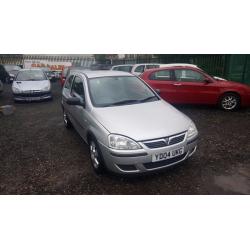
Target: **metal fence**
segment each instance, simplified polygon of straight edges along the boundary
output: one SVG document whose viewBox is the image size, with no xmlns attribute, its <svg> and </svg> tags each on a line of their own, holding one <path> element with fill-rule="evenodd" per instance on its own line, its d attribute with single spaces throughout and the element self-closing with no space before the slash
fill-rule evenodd
<svg viewBox="0 0 250 250">
<path fill-rule="evenodd" d="M 163 63 L 161 64 L 170 63 L 189 63 L 194 64 L 198 66 L 210 74 L 222 77 L 225 76 L 226 59 L 226 55 L 208 55 L 206 54 L 202 55 L 174 54 L 167 54 L 163 55 L 155 55 L 154 57 L 150 56 L 142 56 L 138 55 L 136 58 L 132 59 L 125 59 L 113 60 L 113 64 L 117 65 L 118 64 L 125 64 L 146 63 Z"/>
<path fill-rule="evenodd" d="M 246 83 L 250 84 L 250 55 L 244 54 L 233 55 L 217 54 L 161 54 L 151 55 L 143 54 L 139 54 L 123 59 L 112 59 L 112 65 L 123 64 L 150 63 L 188 63 L 195 64 L 204 70 L 208 73 L 215 76 L 223 77 L 230 80 Z M 25 59 L 32 60 L 66 61 L 71 61 L 73 66 L 85 66 L 87 67 L 96 62 L 94 55 L 44 55 L 32 54 L 28 55 L 14 54 L 0 54 L 0 64 L 13 64 L 22 65 Z M 103 63 L 107 64 L 107 61 L 103 62 Z"/>
</svg>

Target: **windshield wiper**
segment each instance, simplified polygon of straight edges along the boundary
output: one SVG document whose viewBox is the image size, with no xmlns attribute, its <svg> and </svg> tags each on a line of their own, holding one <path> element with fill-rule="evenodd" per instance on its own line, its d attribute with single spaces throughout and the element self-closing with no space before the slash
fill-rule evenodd
<svg viewBox="0 0 250 250">
<path fill-rule="evenodd" d="M 110 106 L 115 106 L 127 104 L 137 103 L 141 101 L 137 100 L 131 100 L 127 99 L 129 100 L 125 100 L 109 104 L 103 106 L 107 107 Z"/>
<path fill-rule="evenodd" d="M 156 98 L 159 99 L 155 96 L 152 96 L 148 97 L 139 101 L 140 102 L 146 102 Z"/>
</svg>

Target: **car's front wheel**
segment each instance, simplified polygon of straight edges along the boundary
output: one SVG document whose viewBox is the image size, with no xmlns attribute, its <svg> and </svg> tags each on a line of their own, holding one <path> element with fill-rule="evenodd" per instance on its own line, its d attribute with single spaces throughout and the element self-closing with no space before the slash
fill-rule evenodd
<svg viewBox="0 0 250 250">
<path fill-rule="evenodd" d="M 237 94 L 231 93 L 227 93 L 223 95 L 220 100 L 220 107 L 224 110 L 229 111 L 233 111 L 239 108 L 240 106 L 240 98 Z"/>
<path fill-rule="evenodd" d="M 104 173 L 105 167 L 103 160 L 102 155 L 100 150 L 96 139 L 92 138 L 90 138 L 89 143 L 89 149 L 91 164 L 95 173 L 100 174 Z"/>
<path fill-rule="evenodd" d="M 64 109 L 63 111 L 63 118 L 64 126 L 68 129 L 72 127 L 72 125 Z"/>
</svg>

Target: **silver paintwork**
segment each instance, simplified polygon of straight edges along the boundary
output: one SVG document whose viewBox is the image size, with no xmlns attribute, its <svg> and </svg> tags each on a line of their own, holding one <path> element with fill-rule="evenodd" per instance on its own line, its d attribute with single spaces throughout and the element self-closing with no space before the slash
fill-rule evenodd
<svg viewBox="0 0 250 250">
<path fill-rule="evenodd" d="M 119 173 L 139 173 L 157 170 L 156 169 L 150 170 L 146 169 L 142 164 L 151 162 L 153 154 L 180 148 L 184 146 L 184 150 L 186 157 L 180 161 L 185 160 L 195 152 L 197 145 L 197 140 L 194 140 L 197 135 L 187 139 L 187 131 L 192 121 L 188 117 L 160 98 L 158 101 L 129 105 L 109 107 L 94 107 L 90 99 L 87 81 L 91 78 L 107 76 L 134 76 L 130 73 L 115 71 L 73 71 L 70 75 L 79 76 L 83 81 L 85 96 L 85 107 L 69 105 L 66 103 L 66 99 L 72 96 L 71 91 L 64 86 L 62 93 L 62 106 L 67 116 L 77 131 L 87 144 L 89 134 L 94 135 L 97 141 L 106 165 L 109 170 Z M 112 133 L 119 134 L 128 137 L 139 143 L 142 149 L 132 150 L 118 150 L 110 148 L 108 142 L 108 135 Z M 144 141 L 153 141 L 162 138 L 182 133 L 185 133 L 185 137 L 182 142 L 164 147 L 151 149 L 144 145 Z M 137 170 L 125 171 L 118 167 L 118 165 L 134 165 Z M 157 169 L 163 168 L 180 163 L 175 162 L 168 165 L 159 167 Z M 93 150 L 91 157 L 93 161 L 95 157 Z M 135 154 L 141 154 L 143 155 L 134 157 Z M 81 100 L 81 96 L 76 96 Z"/>
<path fill-rule="evenodd" d="M 0 93 L 3 92 L 3 84 L 1 80 L 0 81 Z"/>
<path fill-rule="evenodd" d="M 51 92 L 51 85 L 50 81 L 46 78 L 46 74 L 45 77 L 46 79 L 38 81 L 20 81 L 15 79 L 12 84 L 12 90 L 13 94 L 26 94 L 39 93 L 42 95 L 40 96 L 29 96 L 31 97 L 25 96 L 14 96 L 14 100 L 19 101 L 35 101 L 51 99 L 52 97 L 50 90 Z M 22 69 L 18 72 L 29 71 L 43 71 L 40 69 Z"/>
</svg>

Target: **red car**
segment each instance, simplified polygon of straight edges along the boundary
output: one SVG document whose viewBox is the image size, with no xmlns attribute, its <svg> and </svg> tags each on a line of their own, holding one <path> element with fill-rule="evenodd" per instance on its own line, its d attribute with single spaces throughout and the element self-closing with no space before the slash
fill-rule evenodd
<svg viewBox="0 0 250 250">
<path fill-rule="evenodd" d="M 170 66 L 162 68 L 158 68 L 145 71 L 140 77 L 153 88 L 160 91 L 160 96 L 167 101 L 174 104 L 203 104 L 218 105 L 225 110 L 234 110 L 240 107 L 250 106 L 250 87 L 243 84 L 230 81 L 216 77 L 212 77 L 197 67 L 189 66 Z"/>
<path fill-rule="evenodd" d="M 69 67 L 64 67 L 60 76 L 60 82 L 62 87 L 63 87 L 67 76 L 67 74 Z"/>
</svg>

